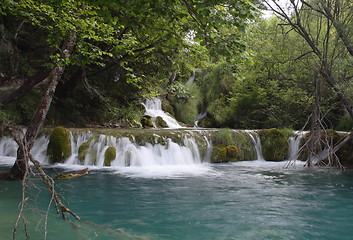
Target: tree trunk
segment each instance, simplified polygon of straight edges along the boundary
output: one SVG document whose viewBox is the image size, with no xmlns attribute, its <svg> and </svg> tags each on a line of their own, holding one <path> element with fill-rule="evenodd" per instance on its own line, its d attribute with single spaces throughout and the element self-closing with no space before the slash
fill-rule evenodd
<svg viewBox="0 0 353 240">
<path fill-rule="evenodd" d="M 48 75 L 50 74 L 50 70 L 46 69 L 40 69 L 35 75 L 30 77 L 25 81 L 23 83 L 19 88 L 7 94 L 0 96 L 0 104 L 7 104 L 12 102 L 20 98 L 26 94 L 35 86 L 39 83 L 45 80 Z"/>
<path fill-rule="evenodd" d="M 25 170 L 28 159 L 27 153 L 30 151 L 33 145 L 34 141 L 38 134 L 43 124 L 49 110 L 57 85 L 65 70 L 65 66 L 63 64 L 62 66 L 58 65 L 52 71 L 49 75 L 48 78 L 49 81 L 47 86 L 39 103 L 25 134 L 24 139 L 24 144 L 19 144 L 19 149 L 18 149 L 16 162 L 8 173 L 8 178 L 14 180 L 22 180 L 24 175 Z M 66 58 L 70 56 L 72 52 L 75 45 L 76 40 L 76 36 L 70 36 L 65 41 L 61 50 L 61 58 Z"/>
</svg>

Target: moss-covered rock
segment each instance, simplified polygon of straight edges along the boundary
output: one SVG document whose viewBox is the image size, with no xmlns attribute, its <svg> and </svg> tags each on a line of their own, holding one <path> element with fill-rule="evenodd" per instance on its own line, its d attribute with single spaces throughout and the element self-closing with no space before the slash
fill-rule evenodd
<svg viewBox="0 0 353 240">
<path fill-rule="evenodd" d="M 65 128 L 61 127 L 56 127 L 51 134 L 47 150 L 47 152 L 50 158 L 50 162 L 53 163 L 61 163 L 71 155 L 71 148 L 70 137 L 68 132 Z"/>
<path fill-rule="evenodd" d="M 163 99 L 162 102 L 162 109 L 163 111 L 168 113 L 172 115 L 173 117 L 174 115 L 174 110 L 172 106 L 168 100 L 167 99 Z"/>
<path fill-rule="evenodd" d="M 90 141 L 89 141 L 82 143 L 79 148 L 78 151 L 78 158 L 82 164 L 84 162 L 86 154 L 88 153 L 90 144 Z"/>
<path fill-rule="evenodd" d="M 233 145 L 230 145 L 226 147 L 226 150 L 227 158 L 231 160 L 235 160 L 238 155 L 238 149 L 237 147 Z"/>
<path fill-rule="evenodd" d="M 215 146 L 214 146 L 211 158 L 211 162 L 213 163 L 217 163 L 230 162 L 236 161 L 236 158 L 238 154 L 238 149 L 236 146 L 232 145 L 224 146 L 226 145 L 217 145 Z"/>
<path fill-rule="evenodd" d="M 202 118 L 202 119 L 198 121 L 198 127 L 205 128 L 212 128 L 217 127 L 217 124 L 213 118 L 209 117 L 206 117 Z"/>
<path fill-rule="evenodd" d="M 169 127 L 165 120 L 161 117 L 159 116 L 157 116 L 156 119 L 156 127 L 161 128 L 167 128 Z"/>
<path fill-rule="evenodd" d="M 142 127 L 145 128 L 152 128 L 154 127 L 151 116 L 147 115 L 144 115 L 141 120 Z"/>
<path fill-rule="evenodd" d="M 104 166 L 111 166 L 111 163 L 114 159 L 115 161 L 116 155 L 116 148 L 112 146 L 111 146 L 109 147 L 108 147 L 104 154 Z"/>
<path fill-rule="evenodd" d="M 285 159 L 287 155 L 289 147 L 288 137 L 284 131 L 277 129 L 265 129 L 259 131 L 260 138 L 261 142 L 263 155 L 265 159 L 265 160 L 274 161 L 281 161 Z"/>
</svg>

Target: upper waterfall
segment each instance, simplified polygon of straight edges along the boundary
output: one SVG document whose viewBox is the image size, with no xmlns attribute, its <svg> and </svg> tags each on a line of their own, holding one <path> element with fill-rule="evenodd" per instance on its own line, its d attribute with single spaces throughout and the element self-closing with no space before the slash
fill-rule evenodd
<svg viewBox="0 0 353 240">
<path fill-rule="evenodd" d="M 155 119 L 155 118 L 159 116 L 162 117 L 167 124 L 169 128 L 182 128 L 182 126 L 173 118 L 162 110 L 162 103 L 160 99 L 156 98 L 150 98 L 152 99 L 147 99 L 145 103 L 143 105 L 145 106 L 146 110 L 145 114 L 150 116 Z"/>
</svg>

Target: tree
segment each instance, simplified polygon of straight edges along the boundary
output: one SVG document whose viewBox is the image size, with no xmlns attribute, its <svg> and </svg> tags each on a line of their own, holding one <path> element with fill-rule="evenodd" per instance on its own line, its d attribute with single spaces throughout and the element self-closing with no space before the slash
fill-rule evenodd
<svg viewBox="0 0 353 240">
<path fill-rule="evenodd" d="M 309 142 L 311 152 L 321 147 L 316 146 L 322 144 L 320 140 L 320 133 L 317 137 L 317 132 L 326 127 L 321 122 L 320 100 L 322 95 L 323 81 L 327 83 L 334 93 L 335 92 L 349 114 L 353 119 L 352 105 L 351 101 L 346 97 L 344 93 L 339 87 L 338 83 L 340 79 L 335 78 L 334 63 L 338 60 L 337 56 L 345 56 L 340 46 L 340 39 L 346 47 L 346 49 L 349 53 L 349 46 L 348 35 L 346 31 L 348 28 L 338 24 L 337 18 L 333 17 L 330 11 L 336 9 L 340 9 L 338 0 L 335 8 L 331 8 L 336 1 L 324 0 L 313 1 L 291 0 L 288 9 L 280 6 L 278 2 L 264 0 L 264 3 L 280 18 L 284 25 L 289 27 L 302 37 L 310 48 L 312 52 L 316 57 L 316 64 L 312 66 L 312 70 L 315 77 L 316 94 L 315 95 L 316 101 L 313 110 L 311 125 L 311 134 L 312 138 Z M 351 19 L 351 13 L 345 12 L 347 19 Z M 312 157 L 307 160 L 310 167 Z M 323 7 L 323 11 L 318 8 L 312 6 L 319 6 Z M 329 158 L 336 159 L 332 153 Z M 339 24 L 347 23 L 350 21 L 343 21 Z M 334 161 L 329 160 L 329 164 L 332 164 Z M 314 20 L 317 25 L 312 25 Z M 323 161 L 319 158 L 318 163 Z M 329 150 L 333 148 L 328 145 Z M 328 143 L 323 144 L 330 145 Z"/>
</svg>

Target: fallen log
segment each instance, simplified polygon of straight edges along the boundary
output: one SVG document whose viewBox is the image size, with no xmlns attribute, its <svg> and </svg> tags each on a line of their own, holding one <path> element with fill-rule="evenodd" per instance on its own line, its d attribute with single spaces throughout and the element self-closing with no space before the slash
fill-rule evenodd
<svg viewBox="0 0 353 240">
<path fill-rule="evenodd" d="M 52 179 L 57 180 L 66 180 L 79 177 L 83 176 L 88 174 L 88 168 L 87 168 L 80 170 L 73 173 L 66 174 L 62 174 L 64 173 L 59 174 Z"/>
</svg>

